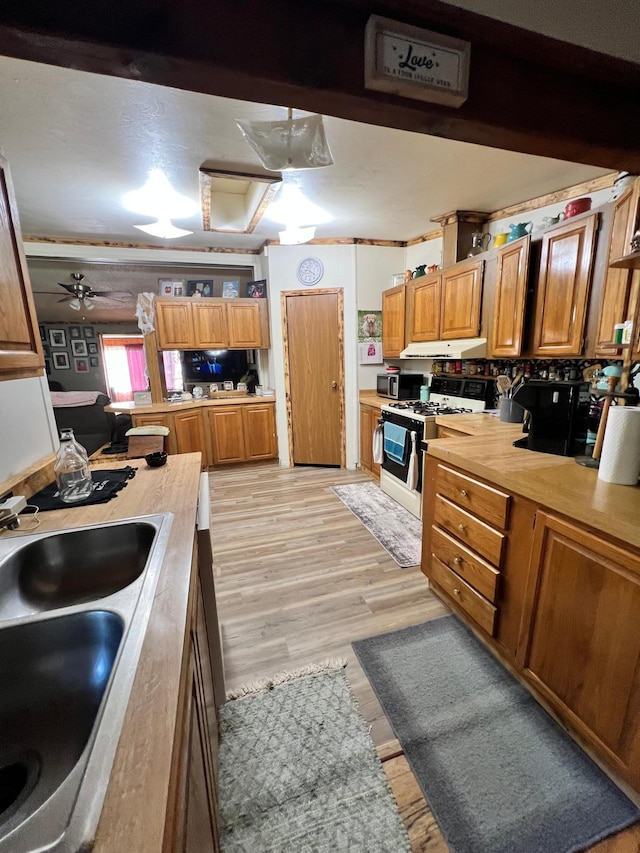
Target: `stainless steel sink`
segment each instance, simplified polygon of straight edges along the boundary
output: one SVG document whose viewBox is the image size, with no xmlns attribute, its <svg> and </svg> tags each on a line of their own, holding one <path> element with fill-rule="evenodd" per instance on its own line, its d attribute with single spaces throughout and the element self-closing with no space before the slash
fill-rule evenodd
<svg viewBox="0 0 640 853">
<path fill-rule="evenodd" d="M 36 850 L 58 853 L 90 849 L 98 821 L 150 611 L 172 519 L 171 513 L 78 528 L 55 534 L 33 534 L 0 541 L 0 853 L 25 853 Z"/>
</svg>

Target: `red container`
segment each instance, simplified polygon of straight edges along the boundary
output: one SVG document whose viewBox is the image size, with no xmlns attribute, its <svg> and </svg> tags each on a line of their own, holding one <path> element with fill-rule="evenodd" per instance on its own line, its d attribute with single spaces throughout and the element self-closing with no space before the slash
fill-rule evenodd
<svg viewBox="0 0 640 853">
<path fill-rule="evenodd" d="M 568 202 L 565 208 L 564 215 L 565 219 L 570 218 L 590 210 L 592 205 L 592 201 L 591 197 L 585 197 Z"/>
</svg>

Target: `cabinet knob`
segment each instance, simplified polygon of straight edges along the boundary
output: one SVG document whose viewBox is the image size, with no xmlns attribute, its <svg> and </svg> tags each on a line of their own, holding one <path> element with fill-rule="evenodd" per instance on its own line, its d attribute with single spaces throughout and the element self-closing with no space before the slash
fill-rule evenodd
<svg viewBox="0 0 640 853">
<path fill-rule="evenodd" d="M 459 490 L 462 497 L 466 497 L 468 496 L 468 492 L 463 488 Z"/>
<path fill-rule="evenodd" d="M 458 530 L 462 532 L 464 532 L 466 528 L 464 524 L 459 524 L 458 526 Z"/>
<path fill-rule="evenodd" d="M 331 387 L 334 389 L 338 388 L 337 387 L 337 381 L 333 380 L 331 383 Z"/>
<path fill-rule="evenodd" d="M 454 564 L 459 565 L 462 563 L 462 558 L 458 556 L 456 556 L 453 560 Z"/>
<path fill-rule="evenodd" d="M 461 594 L 461 590 L 458 588 L 454 588 L 454 590 L 453 591 L 456 596 L 460 596 Z"/>
</svg>

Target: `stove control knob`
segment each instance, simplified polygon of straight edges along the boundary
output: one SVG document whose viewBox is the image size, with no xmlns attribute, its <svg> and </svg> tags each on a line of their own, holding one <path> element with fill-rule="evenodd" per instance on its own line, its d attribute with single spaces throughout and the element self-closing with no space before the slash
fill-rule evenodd
<svg viewBox="0 0 640 853">
<path fill-rule="evenodd" d="M 460 489 L 460 495 L 463 497 L 468 497 L 468 492 L 464 489 Z"/>
</svg>

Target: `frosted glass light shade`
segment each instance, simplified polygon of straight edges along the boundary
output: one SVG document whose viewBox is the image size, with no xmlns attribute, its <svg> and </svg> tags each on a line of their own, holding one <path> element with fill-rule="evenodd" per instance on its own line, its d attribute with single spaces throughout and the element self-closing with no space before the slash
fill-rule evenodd
<svg viewBox="0 0 640 853">
<path fill-rule="evenodd" d="M 298 245 L 308 242 L 314 238 L 316 229 L 314 225 L 310 227 L 297 228 L 293 227 L 279 232 L 279 241 L 281 245 Z"/>
<path fill-rule="evenodd" d="M 324 224 L 331 221 L 333 217 L 323 209 L 309 200 L 302 192 L 296 184 L 285 181 L 275 200 L 266 210 L 264 216 L 273 221 L 283 224 L 289 228 Z"/>
<path fill-rule="evenodd" d="M 254 150 L 267 170 L 278 171 L 324 167 L 334 163 L 327 141 L 321 115 L 313 115 L 295 119 L 283 119 L 276 121 L 258 121 L 236 120 L 236 124 L 249 144 Z"/>
<path fill-rule="evenodd" d="M 134 227 L 153 236 L 163 239 L 172 239 L 194 233 L 191 231 L 181 229 L 173 225 L 169 219 L 159 219 L 156 222 L 145 225 L 135 225 Z"/>
</svg>

